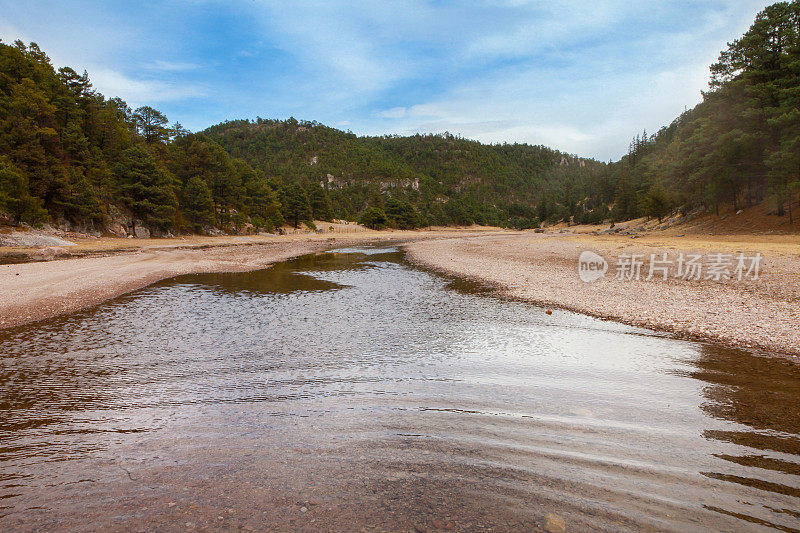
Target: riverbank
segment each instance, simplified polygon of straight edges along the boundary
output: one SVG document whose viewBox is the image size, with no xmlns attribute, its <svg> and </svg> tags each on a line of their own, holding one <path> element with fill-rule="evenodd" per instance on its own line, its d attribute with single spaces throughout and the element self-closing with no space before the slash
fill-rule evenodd
<svg viewBox="0 0 800 533">
<path fill-rule="evenodd" d="M 492 235 L 405 244 L 410 260 L 425 267 L 494 284 L 503 295 L 550 307 L 564 309 L 674 334 L 680 337 L 710 341 L 736 347 L 800 356 L 800 236 L 706 235 L 677 236 L 654 233 L 634 239 L 618 235 L 563 234 L 525 234 L 519 235 Z M 685 280 L 676 278 L 677 259 L 681 255 L 731 254 L 734 264 L 739 253 L 749 257 L 762 255 L 758 280 L 748 276 L 741 280 Z M 578 275 L 578 258 L 583 250 L 593 251 L 605 258 L 609 266 L 606 276 L 592 283 L 582 282 Z M 615 275 L 616 264 L 633 254 L 641 254 L 644 262 L 639 280 L 618 280 Z M 660 272 L 647 281 L 650 254 L 661 258 L 665 254 L 674 262 L 665 281 Z"/>
<path fill-rule="evenodd" d="M 303 234 L 279 236 L 225 237 L 193 237 L 186 239 L 151 239 L 147 240 L 105 239 L 80 242 L 69 250 L 71 258 L 24 263 L 0 265 L 0 329 L 11 327 L 80 310 L 173 276 L 184 274 L 211 272 L 242 272 L 265 268 L 271 264 L 309 253 L 346 246 L 384 242 L 402 242 L 458 235 L 477 235 L 475 230 L 440 230 L 436 231 L 420 231 L 366 232 L 332 236 L 324 234 Z M 21 250 L 20 253 L 38 253 L 38 250 Z"/>
</svg>

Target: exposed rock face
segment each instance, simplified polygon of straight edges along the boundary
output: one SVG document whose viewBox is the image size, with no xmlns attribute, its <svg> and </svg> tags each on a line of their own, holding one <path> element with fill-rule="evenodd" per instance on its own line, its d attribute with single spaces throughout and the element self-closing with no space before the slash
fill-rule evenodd
<svg viewBox="0 0 800 533">
<path fill-rule="evenodd" d="M 175 236 L 169 231 L 165 231 L 159 228 L 152 228 L 150 229 L 151 237 L 156 238 L 172 238 Z"/>
<path fill-rule="evenodd" d="M 330 190 L 339 190 L 349 186 L 360 185 L 369 186 L 374 180 L 378 180 L 378 176 L 372 180 L 368 180 L 353 178 L 338 177 L 326 173 L 326 177 L 320 181 L 320 185 Z M 419 179 L 401 179 L 403 180 L 382 181 L 378 181 L 381 191 L 385 192 L 391 189 L 402 188 L 417 190 L 420 188 Z"/>
<path fill-rule="evenodd" d="M 109 221 L 106 226 L 106 229 L 115 236 L 124 237 L 128 236 L 130 230 L 134 225 L 134 221 L 132 215 L 126 210 L 112 204 L 108 205 L 108 211 Z"/>
<path fill-rule="evenodd" d="M 134 222 L 134 234 L 136 238 L 143 239 L 147 239 L 151 237 L 151 231 L 138 220 Z"/>
<path fill-rule="evenodd" d="M 112 222 L 107 225 L 107 231 L 113 235 L 117 237 L 121 237 L 123 238 L 128 236 L 128 233 L 126 229 L 122 224 L 116 222 Z"/>
</svg>

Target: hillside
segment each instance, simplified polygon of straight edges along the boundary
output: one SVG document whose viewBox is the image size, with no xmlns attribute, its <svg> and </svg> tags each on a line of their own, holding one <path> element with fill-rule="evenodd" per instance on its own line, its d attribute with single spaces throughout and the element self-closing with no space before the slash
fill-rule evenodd
<svg viewBox="0 0 800 533">
<path fill-rule="evenodd" d="M 521 144 L 487 145 L 448 134 L 411 136 L 361 137 L 313 122 L 265 120 L 253 120 L 230 121 L 209 128 L 201 133 L 219 144 L 234 157 L 241 158 L 257 169 L 286 183 L 297 181 L 307 188 L 321 186 L 330 197 L 333 211 L 338 217 L 354 219 L 369 206 L 391 211 L 396 210 L 396 203 L 407 203 L 421 221 L 417 225 L 478 224 L 524 228 L 536 226 L 540 221 L 536 207 L 548 189 L 569 187 L 569 183 L 588 181 L 603 165 L 595 161 L 574 157 L 545 147 Z"/>
</svg>

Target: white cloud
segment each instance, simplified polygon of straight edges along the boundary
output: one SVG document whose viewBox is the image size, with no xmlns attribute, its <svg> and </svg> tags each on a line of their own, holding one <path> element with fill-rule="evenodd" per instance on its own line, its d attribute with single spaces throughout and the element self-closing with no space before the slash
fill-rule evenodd
<svg viewBox="0 0 800 533">
<path fill-rule="evenodd" d="M 29 40 L 25 33 L 18 28 L 6 22 L 0 21 L 0 39 L 2 39 L 4 43 L 9 44 L 13 43 L 15 40 L 19 39 L 27 43 Z"/>
<path fill-rule="evenodd" d="M 407 107 L 390 108 L 377 114 L 380 119 L 369 133 L 385 133 L 386 128 L 397 134 L 448 131 L 489 143 L 504 142 L 523 142 L 546 145 L 566 152 L 604 159 L 621 155 L 631 137 L 645 129 L 652 133 L 675 118 L 687 106 L 691 107 L 700 101 L 700 92 L 707 78 L 707 63 L 665 70 L 643 76 L 634 71 L 619 73 L 612 82 L 580 67 L 572 69 L 506 69 L 489 76 L 462 84 L 435 100 Z"/>
<path fill-rule="evenodd" d="M 146 66 L 152 70 L 171 72 L 183 72 L 195 70 L 202 68 L 199 64 L 188 62 L 172 61 L 156 60 Z"/>
<path fill-rule="evenodd" d="M 395 107 L 387 110 L 379 111 L 376 115 L 380 117 L 386 118 L 397 119 L 405 117 L 407 114 L 407 108 L 403 107 Z"/>
<path fill-rule="evenodd" d="M 120 97 L 132 106 L 151 105 L 155 103 L 178 100 L 189 98 L 204 96 L 207 92 L 199 87 L 182 84 L 172 84 L 157 80 L 149 80 L 132 78 L 118 71 L 103 68 L 90 69 L 90 78 L 95 88 L 108 97 Z"/>
<path fill-rule="evenodd" d="M 292 4 L 266 2 L 267 11 L 262 20 L 278 46 L 296 58 L 313 78 L 305 80 L 315 85 L 327 83 L 328 90 L 335 89 L 343 95 L 351 95 L 373 92 L 385 88 L 402 77 L 407 64 L 402 61 L 402 54 L 391 56 L 375 42 L 381 29 L 370 25 L 368 17 L 369 5 L 346 5 L 335 2 L 315 2 Z"/>
<path fill-rule="evenodd" d="M 665 25 L 658 31 L 644 31 L 616 39 L 600 39 L 579 45 L 580 37 L 591 36 L 592 31 L 609 32 L 624 14 L 630 16 L 621 2 L 610 2 L 598 7 L 598 21 L 576 12 L 570 17 L 576 2 L 558 3 L 566 21 L 551 21 L 549 8 L 542 10 L 543 2 L 528 2 L 525 6 L 540 9 L 536 15 L 545 19 L 543 31 L 521 22 L 518 30 L 478 38 L 466 48 L 465 57 L 524 57 L 538 50 L 538 59 L 512 62 L 452 86 L 444 93 L 411 106 L 387 108 L 375 114 L 378 119 L 371 127 L 370 133 L 384 133 L 387 128 L 398 134 L 447 131 L 486 142 L 523 142 L 548 145 L 564 151 L 602 159 L 616 158 L 623 154 L 631 137 L 645 129 L 652 133 L 701 100 L 700 91 L 707 87 L 708 68 L 726 42 L 743 32 L 760 6 L 736 7 L 731 3 L 724 9 L 708 11 L 691 29 L 675 30 L 675 26 Z M 659 7 L 653 5 L 651 10 L 654 17 L 659 16 Z"/>
<path fill-rule="evenodd" d="M 504 26 L 469 43 L 465 51 L 466 56 L 474 56 L 486 58 L 525 57 L 545 51 L 555 51 L 563 44 L 572 44 L 596 33 L 610 30 L 631 6 L 630 2 L 623 0 L 610 0 L 595 3 L 587 10 L 586 2 L 572 1 L 554 2 L 533 1 L 527 2 L 513 2 L 509 4 L 516 16 L 512 19 L 508 20 Z"/>
</svg>

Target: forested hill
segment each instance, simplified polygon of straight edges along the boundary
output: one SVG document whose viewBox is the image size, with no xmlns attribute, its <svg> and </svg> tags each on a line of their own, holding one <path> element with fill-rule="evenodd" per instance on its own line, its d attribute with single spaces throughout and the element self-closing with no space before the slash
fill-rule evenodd
<svg viewBox="0 0 800 533">
<path fill-rule="evenodd" d="M 627 156 L 605 169 L 615 188 L 614 202 L 617 217 L 630 219 L 644 214 L 661 216 L 676 208 L 685 211 L 700 208 L 719 213 L 723 210 L 735 211 L 765 201 L 769 203 L 775 215 L 795 219 L 800 189 L 800 0 L 775 3 L 762 11 L 745 35 L 731 43 L 711 69 L 710 91 L 704 93 L 704 101 L 652 136 L 644 134 L 633 140 Z"/>
<path fill-rule="evenodd" d="M 230 121 L 209 128 L 201 134 L 220 144 L 233 157 L 241 158 L 256 168 L 287 183 L 298 181 L 307 188 L 321 185 L 330 199 L 334 213 L 343 218 L 356 219 L 368 206 L 383 209 L 396 225 L 405 226 L 412 224 L 407 218 L 413 214 L 418 219 L 415 225 L 440 224 L 483 224 L 522 227 L 537 226 L 543 213 L 536 209 L 546 190 L 574 188 L 577 204 L 579 185 L 591 180 L 602 165 L 594 161 L 570 156 L 545 147 L 521 144 L 487 145 L 446 134 L 409 136 L 361 137 L 313 122 L 265 120 L 260 118 L 253 121 Z M 409 211 L 399 223 L 396 214 L 399 202 Z"/>
<path fill-rule="evenodd" d="M 417 227 L 432 224 L 486 224 L 526 228 L 545 222 L 591 223 L 648 216 L 660 218 L 674 210 L 735 210 L 768 200 L 776 215 L 793 217 L 800 192 L 800 0 L 776 3 L 762 11 L 746 34 L 728 45 L 711 69 L 711 82 L 702 102 L 653 135 L 638 135 L 621 161 L 607 164 L 564 154 L 546 147 L 514 144 L 486 145 L 447 134 L 400 137 L 361 137 L 313 122 L 265 120 L 225 122 L 194 135 L 149 106 L 132 109 L 119 98 L 107 98 L 93 89 L 88 76 L 65 66 L 56 70 L 36 44 L 0 44 L 0 223 L 51 224 L 84 231 L 143 236 L 182 232 L 259 231 L 312 220 L 357 219 L 370 226 Z"/>
</svg>

